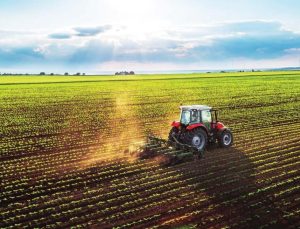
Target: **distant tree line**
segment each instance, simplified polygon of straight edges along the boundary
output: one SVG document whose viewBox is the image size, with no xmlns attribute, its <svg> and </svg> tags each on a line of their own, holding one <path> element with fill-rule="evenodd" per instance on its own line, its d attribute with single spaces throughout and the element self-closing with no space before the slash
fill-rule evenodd
<svg viewBox="0 0 300 229">
<path fill-rule="evenodd" d="M 133 75 L 136 74 L 132 71 L 128 72 L 126 71 L 122 71 L 120 72 L 116 72 L 115 75 Z"/>
<path fill-rule="evenodd" d="M 0 73 L 0 75 L 7 76 L 9 76 L 14 75 L 12 76 L 19 75 L 32 75 L 28 73 L 21 74 L 19 73 Z"/>
<path fill-rule="evenodd" d="M 66 72 L 62 75 L 69 76 L 67 75 L 80 76 L 80 75 L 84 76 L 87 74 L 78 72 L 74 74 L 70 74 L 67 72 Z M 47 74 L 52 76 L 55 75 L 61 75 L 59 74 L 49 73 L 51 74 Z M 38 75 L 48 75 L 44 72 L 42 72 Z"/>
<path fill-rule="evenodd" d="M 0 73 L 0 75 L 6 76 L 15 75 L 37 75 L 44 76 L 48 75 L 52 76 L 57 75 L 61 75 L 63 74 L 50 73 L 48 74 L 44 72 L 40 72 L 39 74 L 35 74 L 23 73 Z M 66 72 L 62 75 L 69 76 L 67 75 L 79 76 L 83 76 L 87 75 L 85 73 L 81 73 L 79 72 L 74 74 L 70 74 L 67 72 Z"/>
<path fill-rule="evenodd" d="M 7 76 L 14 75 L 18 75 L 22 76 L 23 75 L 27 76 L 30 75 L 51 76 L 57 75 L 72 76 L 84 76 L 87 74 L 78 72 L 77 73 L 71 74 L 67 72 L 63 73 L 65 74 L 48 73 L 44 72 L 40 72 L 39 74 L 21 73 L 1 73 L 0 71 L 0 75 Z M 119 72 L 115 72 L 115 75 L 135 75 L 135 72 L 133 71 L 123 71 Z M 252 69 L 250 70 L 238 70 L 235 72 L 261 72 L 261 70 Z M 229 71 L 222 70 L 218 72 L 222 73 L 233 72 L 235 71 L 230 71 Z M 209 71 L 205 73 L 212 73 Z"/>
</svg>

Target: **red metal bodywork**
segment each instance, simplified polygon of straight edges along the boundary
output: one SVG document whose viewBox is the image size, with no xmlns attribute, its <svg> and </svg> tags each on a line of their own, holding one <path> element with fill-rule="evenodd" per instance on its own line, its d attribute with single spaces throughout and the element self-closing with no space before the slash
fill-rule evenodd
<svg viewBox="0 0 300 229">
<path fill-rule="evenodd" d="M 226 128 L 224 124 L 220 122 L 216 122 L 218 123 L 211 123 L 211 128 L 214 129 L 220 130 Z"/>
<path fill-rule="evenodd" d="M 214 129 L 219 131 L 225 129 L 226 127 L 222 122 L 219 122 L 215 123 L 211 123 L 211 129 Z M 188 125 L 186 129 L 189 130 L 189 131 L 199 127 L 201 127 L 205 129 L 207 132 L 207 130 L 206 126 L 202 123 L 195 123 L 197 124 Z M 171 124 L 171 126 L 178 128 L 182 125 L 181 124 L 179 121 L 173 121 Z"/>
<path fill-rule="evenodd" d="M 171 126 L 178 128 L 180 127 L 180 122 L 178 121 L 173 121 L 171 124 Z"/>
<path fill-rule="evenodd" d="M 192 130 L 198 127 L 204 127 L 205 129 L 206 131 L 206 129 L 205 125 L 201 123 L 196 123 L 198 124 L 193 124 L 188 126 L 186 129 L 188 130 Z"/>
</svg>

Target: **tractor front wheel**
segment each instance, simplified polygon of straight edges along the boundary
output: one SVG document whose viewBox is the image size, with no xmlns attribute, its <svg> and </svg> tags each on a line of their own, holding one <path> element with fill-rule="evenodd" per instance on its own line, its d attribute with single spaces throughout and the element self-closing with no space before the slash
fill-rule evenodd
<svg viewBox="0 0 300 229">
<path fill-rule="evenodd" d="M 197 148 L 198 151 L 203 151 L 205 148 L 207 144 L 207 134 L 204 130 L 200 128 L 195 128 L 197 129 L 192 130 L 188 135 L 187 143 L 192 146 L 196 148 Z"/>
<path fill-rule="evenodd" d="M 232 145 L 233 141 L 233 136 L 230 130 L 224 130 L 220 135 L 218 139 L 219 146 L 224 148 L 229 147 Z"/>
</svg>

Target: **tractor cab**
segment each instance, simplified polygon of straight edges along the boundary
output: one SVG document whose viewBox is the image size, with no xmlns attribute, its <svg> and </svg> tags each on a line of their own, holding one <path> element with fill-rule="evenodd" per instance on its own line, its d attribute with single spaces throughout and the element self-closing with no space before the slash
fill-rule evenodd
<svg viewBox="0 0 300 229">
<path fill-rule="evenodd" d="M 203 123 L 208 130 L 211 130 L 217 122 L 217 110 L 215 110 L 210 107 L 203 105 L 194 105 L 192 106 L 182 106 L 180 107 L 181 111 L 180 118 L 180 124 L 186 126 L 187 126 L 199 123 Z"/>
</svg>

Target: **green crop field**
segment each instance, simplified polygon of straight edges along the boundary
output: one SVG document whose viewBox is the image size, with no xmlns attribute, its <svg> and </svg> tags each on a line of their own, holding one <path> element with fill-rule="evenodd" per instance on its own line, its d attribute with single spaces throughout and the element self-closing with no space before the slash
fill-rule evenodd
<svg viewBox="0 0 300 229">
<path fill-rule="evenodd" d="M 171 75 L 102 76 L 0 76 L 0 158 L 1 164 L 0 175 L 1 181 L 0 228 L 64 227 L 125 228 L 163 228 L 187 226 L 187 228 L 274 228 L 300 228 L 300 71 L 287 72 L 223 73 Z M 178 119 L 180 104 L 207 104 L 220 110 L 219 119 L 232 129 L 235 143 L 231 148 L 208 148 L 203 158 L 171 166 L 162 166 L 157 158 L 141 160 L 135 154 L 146 141 L 146 136 L 150 133 L 166 138 L 172 121 Z"/>
</svg>

